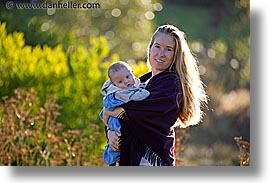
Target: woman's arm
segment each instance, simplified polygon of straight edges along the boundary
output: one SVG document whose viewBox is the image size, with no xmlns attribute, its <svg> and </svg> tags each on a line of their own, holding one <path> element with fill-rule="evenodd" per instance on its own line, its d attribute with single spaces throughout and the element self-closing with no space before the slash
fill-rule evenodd
<svg viewBox="0 0 275 183">
<path fill-rule="evenodd" d="M 119 145 L 120 147 L 120 140 L 121 142 L 120 138 L 121 134 L 118 132 L 110 130 L 109 130 L 105 133 L 107 133 L 107 139 L 108 137 L 110 147 L 115 151 L 120 151 Z"/>
<path fill-rule="evenodd" d="M 178 116 L 182 100 L 181 96 L 182 92 L 179 77 L 174 73 L 165 72 L 157 75 L 153 77 L 147 85 L 146 88 L 150 93 L 149 97 L 142 101 L 131 101 L 122 105 L 125 111 L 125 116 L 130 120 L 126 120 L 127 126 L 129 125 L 133 127 L 134 129 L 139 128 L 144 129 L 145 125 L 147 128 L 158 129 L 160 133 L 166 134 L 170 133 L 171 128 L 174 124 Z"/>
</svg>

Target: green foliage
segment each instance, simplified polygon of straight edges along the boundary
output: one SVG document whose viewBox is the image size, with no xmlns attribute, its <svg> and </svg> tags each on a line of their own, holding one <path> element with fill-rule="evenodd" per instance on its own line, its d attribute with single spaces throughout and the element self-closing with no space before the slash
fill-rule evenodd
<svg viewBox="0 0 275 183">
<path fill-rule="evenodd" d="M 110 55 L 106 38 L 102 37 L 96 38 L 90 38 L 90 45 L 86 47 L 82 45 L 72 46 L 67 54 L 63 51 L 61 44 L 53 48 L 46 46 L 37 46 L 33 47 L 25 45 L 22 33 L 16 32 L 8 35 L 5 28 L 5 22 L 0 27 L 1 40 L 0 41 L 0 56 L 1 60 L 0 68 L 2 72 L 0 76 L 1 96 L 10 95 L 14 89 L 22 87 L 34 87 L 38 93 L 40 103 L 44 103 L 49 96 L 53 94 L 57 97 L 59 103 L 62 107 L 61 111 L 62 115 L 57 119 L 70 128 L 82 128 L 91 123 L 101 124 L 98 115 L 102 107 L 102 96 L 99 91 L 102 85 L 107 79 L 107 69 L 111 62 L 119 60 L 119 56 L 115 54 Z M 136 64 L 131 64 L 137 75 L 140 76 L 146 72 L 146 65 L 143 61 Z"/>
<path fill-rule="evenodd" d="M 5 27 L 6 27 L 6 23 L 2 23 L 0 29 L 1 37 L 0 44 L 1 64 L 0 62 L 1 71 L 0 84 L 3 89 L 1 91 L 1 96 L 7 95 L 16 88 L 22 86 L 31 86 L 36 85 L 41 88 L 40 92 L 44 91 L 44 94 L 48 90 L 57 90 L 61 88 L 51 88 L 51 87 L 55 81 L 64 79 L 68 74 L 68 70 L 66 60 L 66 56 L 62 50 L 61 44 L 52 49 L 47 46 L 37 46 L 33 47 L 25 45 L 24 37 L 23 33 L 15 32 L 11 34 L 7 34 Z"/>
<path fill-rule="evenodd" d="M 102 100 L 103 96 L 99 92 L 102 85 L 107 79 L 107 70 L 111 62 L 119 60 L 119 56 L 115 54 L 110 55 L 106 38 L 102 37 L 90 39 L 90 45 L 87 47 L 80 45 L 70 48 L 70 52 L 64 53 L 61 45 L 51 48 L 47 46 L 31 46 L 25 45 L 24 37 L 23 33 L 15 32 L 7 35 L 6 24 L 2 23 L 0 26 L 0 68 L 1 72 L 0 79 L 0 83 L 1 87 L 0 96 L 13 95 L 11 92 L 17 88 L 34 88 L 37 92 L 37 94 L 33 92 L 27 93 L 24 91 L 16 90 L 17 98 L 16 108 L 20 108 L 21 113 L 33 114 L 35 116 L 24 117 L 23 124 L 27 123 L 28 127 L 17 126 L 22 134 L 15 138 L 26 139 L 22 141 L 9 141 L 12 147 L 13 143 L 28 149 L 33 146 L 40 146 L 42 149 L 29 149 L 33 154 L 25 154 L 27 159 L 23 159 L 23 154 L 18 154 L 17 160 L 13 159 L 6 159 L 3 164 L 9 164 L 24 165 L 29 162 L 32 165 L 70 165 L 77 165 L 81 162 L 71 162 L 72 159 L 57 162 L 54 153 L 57 149 L 56 145 L 48 147 L 49 143 L 55 143 L 45 139 L 45 134 L 52 135 L 60 141 L 67 136 L 66 144 L 63 142 L 58 142 L 59 148 L 67 149 L 76 143 L 83 148 L 89 148 L 97 156 L 101 155 L 104 146 L 106 142 L 103 130 L 103 124 L 99 118 L 99 113 L 103 107 Z M 5 99 L 6 106 L 3 107 L 1 111 L 2 115 L 9 115 L 1 117 L 2 129 L 9 123 L 16 125 L 22 123 L 21 116 L 15 108 L 13 113 L 8 113 L 14 98 L 9 100 Z M 48 109 L 39 108 L 52 96 L 56 97 L 58 105 L 63 106 L 49 111 L 49 113 L 57 114 L 61 113 L 61 115 L 56 115 L 50 124 L 42 118 L 40 120 L 41 112 Z M 135 72 L 138 76 L 142 75 L 147 70 L 144 61 L 137 64 L 131 64 Z M 98 126 L 100 131 L 94 140 L 94 147 L 89 147 L 93 144 L 89 136 L 95 132 L 90 129 L 93 125 Z M 29 123 L 33 123 L 30 128 L 37 130 L 31 137 L 23 135 L 29 128 Z M 3 152 L 7 152 L 12 155 L 17 149 L 9 150 L 12 148 L 4 146 Z M 69 129 L 81 129 L 76 134 L 69 132 L 65 132 Z M 63 123 L 62 128 L 58 128 L 57 122 Z M 36 160 L 28 162 L 30 157 L 35 157 Z M 11 138 L 6 134 L 2 134 L 3 138 Z M 25 100 L 21 99 L 23 95 L 29 96 Z M 44 150 L 49 152 L 49 154 L 40 154 Z M 51 148 L 53 152 L 43 149 L 44 148 Z M 51 157 L 56 160 L 50 161 Z M 57 131 L 50 132 L 56 128 Z M 87 135 L 90 139 L 85 139 Z"/>
<path fill-rule="evenodd" d="M 34 46 L 38 44 L 42 45 L 46 44 L 52 47 L 56 46 L 60 41 L 58 38 L 57 34 L 56 34 L 52 31 L 42 31 L 42 27 L 46 20 L 45 15 L 47 15 L 47 11 L 39 9 L 33 10 L 35 9 L 29 10 L 31 9 L 17 9 L 7 10 L 5 7 L 5 3 L 4 3 L 0 5 L 0 10 L 1 12 L 0 17 L 0 21 L 3 22 L 8 22 L 7 29 L 8 32 L 10 33 L 15 31 L 19 31 L 24 33 L 26 42 L 28 45 Z M 16 3 L 15 1 L 12 2 Z M 45 23 L 44 26 L 45 28 Z"/>
<path fill-rule="evenodd" d="M 99 92 L 102 83 L 107 79 L 106 72 L 107 64 L 120 58 L 116 55 L 109 55 L 109 51 L 106 39 L 102 37 L 98 38 L 91 38 L 91 42 L 89 50 L 80 45 L 74 49 L 68 54 L 64 53 L 61 45 L 51 48 L 47 46 L 37 46 L 33 47 L 25 45 L 22 33 L 18 33 L 6 34 L 5 23 L 1 25 L 0 55 L 1 61 L 0 67 L 1 71 L 0 79 L 1 89 L 1 96 L 9 95 L 14 89 L 22 87 L 34 87 L 38 93 L 40 103 L 46 102 L 47 97 L 53 94 L 58 98 L 58 103 L 63 106 L 61 112 L 65 114 L 58 119 L 63 122 L 69 128 L 81 128 L 91 123 L 100 124 L 98 114 L 102 106 L 102 97 Z M 102 61 L 107 58 L 109 60 Z"/>
<path fill-rule="evenodd" d="M 154 6 L 159 2 L 156 0 L 148 1 L 130 0 L 110 0 L 108 1 L 95 2 L 100 4 L 100 8 L 96 8 L 84 10 L 80 9 L 38 9 L 34 10 L 26 9 L 17 10 L 15 9 L 7 11 L 5 8 L 1 9 L 0 21 L 9 22 L 8 28 L 9 32 L 17 31 L 24 32 L 27 45 L 28 44 L 34 46 L 38 44 L 47 45 L 53 47 L 62 42 L 63 48 L 67 52 L 69 47 L 75 43 L 71 38 L 88 46 L 90 37 L 97 37 L 104 36 L 108 40 L 111 53 L 118 53 L 123 60 L 127 60 L 134 59 L 139 60 L 144 57 L 146 48 L 153 30 L 153 23 L 151 20 L 155 17 L 154 12 L 158 11 Z M 87 2 L 87 0 L 74 0 L 74 3 L 80 3 Z M 55 0 L 51 0 L 48 2 L 56 2 Z"/>
</svg>

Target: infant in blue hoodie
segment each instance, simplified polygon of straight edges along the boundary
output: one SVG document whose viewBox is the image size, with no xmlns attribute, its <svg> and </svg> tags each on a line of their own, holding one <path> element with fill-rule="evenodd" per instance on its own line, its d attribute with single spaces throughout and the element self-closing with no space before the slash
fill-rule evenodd
<svg viewBox="0 0 275 183">
<path fill-rule="evenodd" d="M 141 84 L 139 79 L 134 76 L 132 68 L 125 62 L 119 61 L 110 65 L 108 72 L 109 80 L 106 81 L 101 89 L 101 93 L 105 96 L 103 100 L 104 107 L 100 113 L 100 119 L 103 120 L 103 110 L 111 110 L 111 111 L 115 109 L 115 107 L 119 106 L 132 100 L 137 101 L 143 100 L 150 95 L 149 91 L 143 89 L 145 86 Z M 106 164 L 112 164 L 119 160 L 120 153 L 112 149 L 108 143 L 105 148 L 103 155 L 103 159 Z M 110 116 L 108 123 L 109 129 L 120 133 L 121 126 L 118 118 Z"/>
</svg>

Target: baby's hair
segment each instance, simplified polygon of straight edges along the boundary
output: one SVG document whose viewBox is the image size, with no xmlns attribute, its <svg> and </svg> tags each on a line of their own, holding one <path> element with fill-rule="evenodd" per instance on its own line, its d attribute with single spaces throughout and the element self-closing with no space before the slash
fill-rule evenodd
<svg viewBox="0 0 275 183">
<path fill-rule="evenodd" d="M 125 62 L 121 61 L 117 61 L 117 62 L 112 63 L 109 68 L 108 71 L 108 76 L 111 80 L 111 76 L 115 73 L 121 70 L 122 69 L 126 69 L 130 71 L 131 72 L 133 71 L 129 64 L 128 64 Z"/>
</svg>

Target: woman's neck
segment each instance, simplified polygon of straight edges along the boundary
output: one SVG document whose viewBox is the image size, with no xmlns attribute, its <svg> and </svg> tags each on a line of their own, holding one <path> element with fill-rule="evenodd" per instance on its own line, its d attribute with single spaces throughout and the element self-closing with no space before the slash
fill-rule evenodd
<svg viewBox="0 0 275 183">
<path fill-rule="evenodd" d="M 153 71 L 152 69 L 152 77 L 162 72 L 163 71 Z"/>
</svg>

